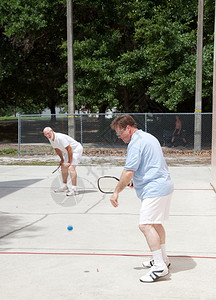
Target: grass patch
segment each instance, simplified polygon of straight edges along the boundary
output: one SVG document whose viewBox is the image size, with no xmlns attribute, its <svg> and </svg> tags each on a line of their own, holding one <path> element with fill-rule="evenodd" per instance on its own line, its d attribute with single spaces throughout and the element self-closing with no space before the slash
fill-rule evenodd
<svg viewBox="0 0 216 300">
<path fill-rule="evenodd" d="M 8 148 L 6 149 L 0 150 L 0 155 L 4 155 L 11 156 L 18 155 L 18 151 L 16 149 L 12 148 Z"/>
<path fill-rule="evenodd" d="M 5 121 L 18 120 L 18 117 L 13 117 L 3 116 L 5 117 L 0 117 L 0 121 Z"/>
<path fill-rule="evenodd" d="M 0 165 L 13 165 L 30 166 L 54 166 L 54 167 L 58 166 L 58 162 L 48 162 L 32 161 L 25 161 L 21 160 L 17 161 L 7 162 L 5 163 L 0 161 Z"/>
</svg>

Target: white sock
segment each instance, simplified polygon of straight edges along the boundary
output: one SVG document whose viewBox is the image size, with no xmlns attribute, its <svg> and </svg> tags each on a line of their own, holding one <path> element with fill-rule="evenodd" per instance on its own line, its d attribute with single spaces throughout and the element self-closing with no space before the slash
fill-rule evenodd
<svg viewBox="0 0 216 300">
<path fill-rule="evenodd" d="M 162 255 L 164 262 L 167 260 L 166 247 L 166 245 L 164 244 L 159 245 L 161 246 Z"/>
<path fill-rule="evenodd" d="M 154 261 L 154 266 L 159 267 L 159 268 L 164 266 L 164 262 L 161 249 L 157 250 L 152 252 L 152 256 Z"/>
<path fill-rule="evenodd" d="M 67 187 L 67 183 L 63 183 L 63 187 Z"/>
<path fill-rule="evenodd" d="M 72 185 L 72 190 L 76 191 L 77 190 L 77 186 Z"/>
</svg>

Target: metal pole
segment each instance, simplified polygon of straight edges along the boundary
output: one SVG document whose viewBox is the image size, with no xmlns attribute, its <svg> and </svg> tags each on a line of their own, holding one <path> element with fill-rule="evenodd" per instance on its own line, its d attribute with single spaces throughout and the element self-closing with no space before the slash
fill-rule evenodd
<svg viewBox="0 0 216 300">
<path fill-rule="evenodd" d="M 80 142 L 83 146 L 83 125 L 82 112 L 80 114 L 80 126 L 81 136 L 81 140 Z"/>
<path fill-rule="evenodd" d="M 215 190 L 216 192 L 216 1 L 215 4 L 215 19 L 214 38 L 214 58 L 213 77 L 213 104 L 212 123 L 212 147 L 211 166 L 211 184 Z"/>
<path fill-rule="evenodd" d="M 73 13 L 72 0 L 67 0 L 67 48 L 68 68 L 68 134 L 73 137 L 75 137 L 75 120 L 74 113 L 75 109 L 74 98 L 74 78 L 73 57 Z"/>
<path fill-rule="evenodd" d="M 196 74 L 196 83 L 195 104 L 195 116 L 194 137 L 194 151 L 196 152 L 200 152 L 201 150 L 201 139 L 202 113 L 202 66 L 203 44 L 203 8 L 204 6 L 203 1 L 205 0 L 199 0 L 198 5 L 198 22 L 197 43 L 197 53 Z"/>
<path fill-rule="evenodd" d="M 148 129 L 147 128 L 147 113 L 145 113 L 145 131 L 146 133 Z"/>
<path fill-rule="evenodd" d="M 21 150 L 20 152 L 21 144 L 21 122 L 20 115 L 18 112 L 18 157 L 20 157 L 20 156 Z"/>
</svg>

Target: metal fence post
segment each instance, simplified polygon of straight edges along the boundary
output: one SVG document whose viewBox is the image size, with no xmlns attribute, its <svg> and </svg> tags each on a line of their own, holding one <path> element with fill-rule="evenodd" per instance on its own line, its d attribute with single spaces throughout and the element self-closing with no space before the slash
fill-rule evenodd
<svg viewBox="0 0 216 300">
<path fill-rule="evenodd" d="M 201 151 L 202 143 L 201 139 L 202 133 L 202 115 L 201 111 L 195 111 L 194 118 L 195 118 L 194 125 L 194 152 L 199 152 Z"/>
<path fill-rule="evenodd" d="M 19 112 L 18 115 L 18 157 L 20 157 L 20 153 L 21 141 L 21 120 Z"/>
<path fill-rule="evenodd" d="M 148 129 L 147 128 L 147 113 L 145 113 L 145 131 L 146 133 Z"/>
<path fill-rule="evenodd" d="M 202 109 L 202 63 L 203 57 L 202 59 L 203 53 L 203 18 L 204 0 L 199 0 L 198 3 L 198 19 L 197 40 L 197 52 L 196 73 L 196 81 L 195 102 L 195 121 L 194 126 L 195 124 L 194 131 L 194 152 L 200 152 L 201 150 L 201 146 L 202 122 L 202 113 L 201 115 Z"/>
<path fill-rule="evenodd" d="M 80 114 L 80 139 L 82 146 L 83 144 L 83 125 L 82 112 Z"/>
<path fill-rule="evenodd" d="M 214 51 L 213 70 L 213 101 L 212 120 L 212 150 L 211 169 L 211 184 L 216 192 L 216 1 L 215 3 L 215 14 L 214 19 L 215 17 L 214 31 L 215 35 L 214 36 Z"/>
</svg>

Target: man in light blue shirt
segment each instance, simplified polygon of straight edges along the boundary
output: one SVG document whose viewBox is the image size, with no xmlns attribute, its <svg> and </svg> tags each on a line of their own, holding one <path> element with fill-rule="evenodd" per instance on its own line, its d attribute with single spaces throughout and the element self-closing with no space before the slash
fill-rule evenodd
<svg viewBox="0 0 216 300">
<path fill-rule="evenodd" d="M 133 179 L 133 185 L 138 196 L 141 201 L 141 205 L 139 227 L 146 239 L 152 254 L 152 260 L 143 263 L 143 267 L 149 267 L 150 271 L 145 275 L 140 278 L 140 282 L 152 282 L 168 274 L 168 269 L 170 262 L 166 254 L 165 239 L 165 231 L 162 222 L 168 219 L 170 203 L 173 190 L 173 184 L 165 161 L 163 155 L 161 147 L 157 139 L 153 136 L 138 129 L 135 120 L 129 115 L 122 115 L 115 118 L 110 127 L 115 130 L 118 137 L 122 139 L 128 146 L 126 163 L 118 184 L 110 199 L 111 203 L 115 207 L 119 206 L 118 199 L 119 194 Z"/>
<path fill-rule="evenodd" d="M 136 130 L 132 136 L 127 151 L 127 157 L 126 164 L 124 168 L 126 170 L 132 170 L 135 172 L 133 176 L 134 187 L 136 191 L 138 197 L 142 202 L 144 198 L 164 196 L 170 194 L 173 190 L 173 184 L 170 177 L 166 163 L 164 159 L 162 151 L 160 145 L 158 141 L 155 137 L 150 134 L 146 133 L 141 130 Z"/>
</svg>

